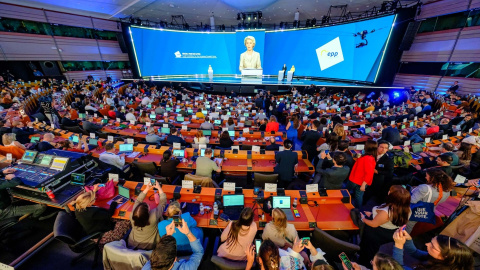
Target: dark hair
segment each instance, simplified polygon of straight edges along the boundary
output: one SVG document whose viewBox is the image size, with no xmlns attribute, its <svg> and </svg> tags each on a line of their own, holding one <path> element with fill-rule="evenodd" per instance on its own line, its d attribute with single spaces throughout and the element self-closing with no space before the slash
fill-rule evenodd
<svg viewBox="0 0 480 270">
<path fill-rule="evenodd" d="M 157 244 L 155 249 L 152 253 L 150 257 L 151 267 L 154 270 L 168 270 L 174 264 L 176 257 L 177 250 L 177 246 L 176 241 L 174 237 L 170 235 L 164 235 Z"/>
<path fill-rule="evenodd" d="M 465 160 L 471 160 L 472 156 L 471 149 L 472 151 L 472 144 L 467 143 L 465 142 L 461 142 L 460 148 L 459 151 L 462 151 L 462 156 L 461 154 L 460 159 Z"/>
<path fill-rule="evenodd" d="M 267 270 L 276 270 L 280 269 L 280 259 L 279 250 L 277 246 L 270 240 L 264 240 L 261 245 L 259 251 L 259 258 L 261 258 L 262 264 L 264 269 Z"/>
<path fill-rule="evenodd" d="M 380 252 L 375 255 L 375 259 L 371 262 L 375 264 L 375 265 L 378 270 L 403 270 L 403 268 L 394 258 L 389 255 Z"/>
<path fill-rule="evenodd" d="M 388 141 L 384 140 L 381 140 L 377 141 L 377 143 L 378 147 L 379 145 L 384 144 L 390 145 Z"/>
<path fill-rule="evenodd" d="M 177 130 L 175 127 L 172 127 L 170 131 L 171 134 L 176 134 Z"/>
<path fill-rule="evenodd" d="M 377 149 L 378 147 L 376 142 L 372 140 L 367 140 L 369 141 L 366 141 L 364 149 L 364 154 L 363 156 L 369 155 L 375 158 L 377 157 Z"/>
<path fill-rule="evenodd" d="M 316 120 L 315 119 L 312 123 L 314 127 L 318 129 L 318 128 L 320 125 L 320 121 Z"/>
<path fill-rule="evenodd" d="M 230 117 L 227 122 L 229 126 L 230 125 L 234 125 L 234 122 L 232 117 Z"/>
<path fill-rule="evenodd" d="M 168 161 L 171 157 L 172 153 L 170 150 L 166 150 L 165 152 L 164 150 L 163 156 L 163 160 L 164 162 Z"/>
<path fill-rule="evenodd" d="M 346 163 L 347 159 L 346 154 L 342 152 L 334 152 L 333 157 L 332 157 L 336 164 L 340 166 L 342 166 Z"/>
<path fill-rule="evenodd" d="M 339 151 L 344 151 L 348 149 L 349 145 L 349 141 L 347 140 L 341 140 L 338 144 L 337 148 L 338 148 Z"/>
<path fill-rule="evenodd" d="M 447 164 L 451 164 L 453 161 L 453 157 L 451 155 L 447 154 L 443 154 L 438 156 L 442 161 L 449 163 Z"/>
<path fill-rule="evenodd" d="M 405 225 L 408 221 L 410 212 L 411 212 L 410 207 L 411 196 L 409 191 L 399 185 L 394 185 L 390 187 L 388 196 L 386 198 L 385 203 L 381 207 L 387 206 L 389 210 L 389 217 L 392 223 L 397 226 L 401 226 Z"/>
<path fill-rule="evenodd" d="M 321 117 L 323 118 L 320 118 L 320 122 L 322 125 L 326 125 L 327 123 L 327 119 L 325 117 Z"/>
<path fill-rule="evenodd" d="M 143 202 L 142 202 L 135 208 L 132 214 L 132 219 L 134 223 L 134 226 L 142 228 L 150 224 L 149 221 L 149 209 L 147 203 Z"/>
<path fill-rule="evenodd" d="M 385 120 L 382 124 L 382 126 L 390 126 L 390 123 L 386 121 Z"/>
<path fill-rule="evenodd" d="M 449 152 L 454 150 L 454 145 L 452 143 L 448 142 L 447 143 L 443 143 L 442 146 L 445 150 L 449 151 Z"/>
<path fill-rule="evenodd" d="M 434 168 L 429 168 L 426 170 L 426 174 L 430 175 L 430 180 L 428 184 L 434 185 L 432 186 L 438 189 L 441 184 L 443 191 L 447 192 L 452 190 L 455 185 L 455 183 L 450 176 L 445 173 L 442 169 L 437 167 L 432 167 Z"/>
<path fill-rule="evenodd" d="M 330 134 L 326 140 L 326 142 L 330 147 L 330 149 L 329 150 L 333 152 L 334 151 L 335 151 L 338 147 L 339 136 L 337 134 L 333 133 L 331 134 Z"/>
<path fill-rule="evenodd" d="M 469 270 L 474 269 L 474 260 L 473 255 L 470 249 L 465 244 L 458 240 L 449 236 L 443 235 L 439 235 L 436 237 L 440 250 L 440 254 L 443 258 L 443 260 L 434 259 L 434 258 L 431 259 L 423 266 L 428 269 L 443 270 Z"/>
<path fill-rule="evenodd" d="M 293 146 L 293 142 L 291 140 L 287 139 L 284 141 L 284 147 L 289 149 Z"/>
<path fill-rule="evenodd" d="M 107 151 L 113 149 L 114 148 L 114 144 L 112 143 L 107 143 L 105 146 L 105 150 Z"/>
<path fill-rule="evenodd" d="M 220 139 L 230 139 L 229 132 L 227 131 L 223 131 L 221 134 Z"/>
<path fill-rule="evenodd" d="M 326 261 L 319 259 L 320 260 L 316 260 L 313 264 L 311 270 L 334 270 L 335 268 L 327 263 Z"/>
<path fill-rule="evenodd" d="M 242 226 L 251 226 L 254 217 L 252 209 L 249 207 L 245 207 L 242 211 L 240 215 L 239 220 L 232 222 L 231 228 L 227 238 L 226 243 L 227 249 L 233 249 L 238 243 L 238 236 L 240 229 L 241 231 Z"/>
</svg>

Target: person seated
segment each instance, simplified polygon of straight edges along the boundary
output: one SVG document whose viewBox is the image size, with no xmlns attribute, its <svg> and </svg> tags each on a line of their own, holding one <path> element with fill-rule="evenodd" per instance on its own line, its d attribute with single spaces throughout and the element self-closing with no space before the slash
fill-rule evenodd
<svg viewBox="0 0 480 270">
<path fill-rule="evenodd" d="M 440 128 L 438 124 L 438 120 L 433 120 L 429 123 L 429 127 L 426 130 L 426 135 L 431 135 L 439 132 L 440 130 Z"/>
<path fill-rule="evenodd" d="M 126 220 L 111 219 L 118 205 L 123 199 L 119 199 L 111 202 L 109 209 L 94 206 L 96 198 L 96 193 L 99 189 L 99 184 L 95 184 L 93 190 L 79 195 L 75 201 L 75 217 L 80 224 L 87 235 L 99 232 L 104 232 L 103 237 L 99 240 L 99 244 L 103 247 L 104 244 L 122 239 L 130 228 L 130 221 Z"/>
<path fill-rule="evenodd" d="M 11 168 L 7 168 L 0 172 L 0 220 L 2 220 L 13 217 L 20 217 L 24 215 L 32 213 L 32 218 L 38 218 L 44 213 L 47 208 L 46 204 L 38 204 L 17 206 L 12 204 L 12 198 L 8 190 L 9 189 L 17 186 L 23 183 L 22 182 L 21 179 L 15 176 L 16 169 Z"/>
<path fill-rule="evenodd" d="M 195 115 L 197 119 L 205 118 L 205 115 L 203 113 L 201 108 L 198 108 L 198 109 Z"/>
<path fill-rule="evenodd" d="M 33 123 L 28 121 L 26 129 L 25 127 L 23 123 L 23 122 L 17 120 L 13 120 L 11 124 L 12 128 L 12 133 L 16 134 L 16 139 L 19 143 L 24 144 L 29 143 L 30 141 L 29 136 L 35 134 L 35 132 L 33 128 Z"/>
<path fill-rule="evenodd" d="M 453 174 L 452 167 L 451 169 L 451 164 L 453 161 L 453 157 L 447 154 L 442 154 L 438 156 L 437 156 L 434 161 L 430 158 L 423 158 L 424 162 L 423 166 L 426 168 L 430 168 L 434 167 L 439 168 L 444 171 L 447 175 L 451 177 Z M 421 165 L 417 165 L 413 167 L 418 170 L 418 173 L 413 175 L 417 178 L 417 179 L 423 183 L 425 183 L 426 172 L 425 168 L 423 171 Z"/>
<path fill-rule="evenodd" d="M 423 117 L 424 114 L 428 114 L 433 111 L 432 110 L 431 106 L 429 105 L 427 101 L 423 101 L 422 103 L 423 109 L 416 115 Z"/>
<path fill-rule="evenodd" d="M 266 121 L 265 119 L 261 119 L 258 123 L 259 129 L 259 131 L 266 131 L 266 124 L 267 126 Z"/>
<path fill-rule="evenodd" d="M 205 118 L 205 121 L 201 124 L 199 128 L 202 130 L 212 130 L 214 129 L 214 125 L 211 122 L 209 117 L 207 115 Z"/>
<path fill-rule="evenodd" d="M 93 113 L 98 113 L 98 110 L 93 106 L 92 105 L 90 101 L 86 99 L 85 104 L 84 110 L 86 111 L 95 112 Z M 72 103 L 72 108 L 74 108 L 73 104 Z"/>
<path fill-rule="evenodd" d="M 160 169 L 160 174 L 162 177 L 166 177 L 168 180 L 172 181 L 176 178 L 178 173 L 177 170 L 177 166 L 180 162 L 180 160 L 173 156 L 172 157 L 172 153 L 169 149 L 163 152 L 163 157 L 160 163 L 161 168 Z"/>
<path fill-rule="evenodd" d="M 195 219 L 191 217 L 190 212 L 182 213 L 179 201 L 174 201 L 169 204 L 166 210 L 166 219 L 159 222 L 158 225 L 158 230 L 160 237 L 162 237 L 167 234 L 167 227 L 172 223 L 174 216 L 177 216 L 184 221 L 190 232 L 198 239 L 203 240 L 203 230 L 197 227 L 197 223 Z M 177 253 L 186 255 L 192 252 L 188 237 L 181 232 L 179 227 L 175 227 L 175 232 L 171 235 L 175 238 L 177 247 Z"/>
<path fill-rule="evenodd" d="M 45 133 L 43 136 L 43 140 L 37 144 L 36 149 L 40 152 L 49 151 L 47 150 L 53 149 L 56 147 L 56 143 L 54 143 L 55 137 L 52 133 Z"/>
<path fill-rule="evenodd" d="M 16 141 L 16 134 L 12 133 L 6 133 L 8 134 L 3 134 L 2 138 L 2 142 L 3 144 L 0 148 L 0 154 L 5 155 L 9 154 L 8 153 L 12 154 L 12 158 L 18 160 L 22 158 L 25 152 L 26 148 L 20 142 Z"/>
<path fill-rule="evenodd" d="M 102 129 L 102 125 L 99 125 L 92 122 L 93 121 L 93 117 L 89 115 L 88 115 L 84 121 L 82 121 L 82 129 L 88 133 L 94 133 L 99 131 Z"/>
<path fill-rule="evenodd" d="M 69 140 L 60 141 L 58 144 L 58 149 L 72 152 L 87 153 L 89 152 L 89 146 L 87 142 L 87 137 L 83 137 L 79 142 L 75 148 L 75 146 L 73 142 Z"/>
<path fill-rule="evenodd" d="M 442 143 L 440 151 L 443 155 L 444 154 L 448 155 L 452 157 L 452 161 L 451 166 L 457 166 L 459 163 L 459 156 L 452 152 L 455 150 L 455 147 L 453 143 L 449 142 L 445 143 Z"/>
<path fill-rule="evenodd" d="M 390 126 L 390 123 L 386 122 L 383 122 L 382 125 L 383 130 L 382 131 L 382 135 L 381 140 L 385 140 L 387 141 L 394 146 L 399 145 L 402 143 L 399 130 Z"/>
<path fill-rule="evenodd" d="M 196 170 L 195 175 L 200 176 L 212 178 L 212 172 L 216 172 L 219 173 L 221 172 L 221 167 L 216 162 L 211 159 L 212 151 L 212 149 L 208 148 L 204 150 L 205 156 L 201 156 L 196 159 Z"/>
<path fill-rule="evenodd" d="M 278 183 L 279 187 L 287 188 L 292 181 L 295 173 L 295 169 L 298 163 L 298 154 L 292 151 L 293 142 L 288 139 L 284 141 L 284 151 L 278 152 L 275 155 L 276 165 L 274 169 L 274 173 L 279 174 Z"/>
<path fill-rule="evenodd" d="M 134 108 L 130 108 L 128 113 L 126 114 L 125 119 L 125 120 L 129 122 L 132 121 L 136 121 L 135 110 Z"/>
<path fill-rule="evenodd" d="M 158 136 L 154 127 L 151 126 L 147 128 L 147 132 L 146 139 L 145 137 L 146 142 L 150 143 L 154 143 L 158 145 L 160 145 L 162 141 L 166 138 Z"/>
<path fill-rule="evenodd" d="M 234 145 L 234 141 L 231 139 L 228 131 L 223 131 L 219 139 L 219 147 L 224 148 L 230 148 Z"/>
<path fill-rule="evenodd" d="M 203 133 L 202 130 L 198 130 L 196 134 L 195 135 L 194 139 L 194 143 L 198 145 L 199 144 L 207 144 L 208 142 L 207 138 L 204 135 L 203 137 Z"/>
<path fill-rule="evenodd" d="M 117 155 L 115 152 L 115 145 L 112 143 L 107 143 L 105 146 L 105 152 L 99 155 L 99 160 L 103 162 L 114 166 L 120 169 L 121 171 L 125 165 L 125 154 L 121 154 Z"/>
<path fill-rule="evenodd" d="M 138 122 L 142 124 L 144 124 L 148 122 L 151 122 L 151 118 L 150 120 L 149 115 L 148 116 L 146 111 L 143 111 L 138 119 Z"/>
<path fill-rule="evenodd" d="M 268 151 L 278 151 L 280 146 L 276 142 L 276 138 L 273 136 L 272 135 L 269 139 L 270 144 L 266 146 L 265 150 L 266 149 Z"/>
<path fill-rule="evenodd" d="M 372 261 L 371 262 L 373 269 L 379 269 L 398 270 L 404 270 L 405 268 L 391 256 L 380 252 L 378 252 L 374 257 Z M 354 262 L 352 262 L 352 264 L 353 270 L 360 270 L 369 269 L 366 267 L 358 264 Z M 346 267 L 343 263 L 345 269 L 347 268 Z M 317 269 L 313 269 L 311 270 L 315 270 Z"/>
<path fill-rule="evenodd" d="M 64 126 L 69 127 L 75 127 L 79 125 L 79 121 L 75 120 L 71 120 L 71 115 L 67 110 L 66 112 L 62 118 L 61 120 L 61 124 Z"/>
<path fill-rule="evenodd" d="M 326 154 L 323 150 L 320 155 L 320 159 L 318 163 L 316 168 L 316 172 L 313 183 L 315 184 L 319 183 L 319 187 L 323 187 L 329 190 L 336 189 L 341 189 L 343 184 L 348 177 L 350 171 L 350 167 L 344 166 L 347 160 L 346 154 L 342 152 L 333 152 L 333 159 L 330 155 L 330 153 Z M 326 169 L 322 169 L 323 163 L 325 158 L 333 161 L 333 167 Z"/>
<path fill-rule="evenodd" d="M 350 141 L 346 140 L 342 140 L 338 143 L 337 150 L 332 154 L 331 152 L 330 156 L 333 156 L 335 152 L 337 152 L 344 153 L 346 158 L 344 165 L 345 166 L 349 168 L 349 172 L 352 169 L 355 162 L 348 148 L 350 143 Z M 325 169 L 333 167 L 333 159 L 324 159 L 322 167 L 322 169 Z"/>
<path fill-rule="evenodd" d="M 427 131 L 425 127 L 424 128 L 424 123 L 420 121 L 417 121 L 416 130 L 412 132 L 407 134 L 407 137 L 408 135 L 410 141 L 412 141 L 412 143 L 417 143 L 422 142 L 424 141 L 422 137 L 420 136 L 425 136 L 427 133 Z"/>
<path fill-rule="evenodd" d="M 277 247 L 287 250 L 289 248 L 293 247 L 294 242 L 298 237 L 298 233 L 294 225 L 287 222 L 287 218 L 285 214 L 282 210 L 278 208 L 273 208 L 271 215 L 273 220 L 266 224 L 262 236 L 262 240 L 270 240 L 275 243 Z"/>
<path fill-rule="evenodd" d="M 160 269 L 183 270 L 198 269 L 200 265 L 204 252 L 200 239 L 197 239 L 194 234 L 191 233 L 185 220 L 182 220 L 182 225 L 177 227 L 175 225 L 173 220 L 166 228 L 166 235 L 160 239 L 155 249 L 152 253 L 148 262 L 143 266 L 142 270 Z M 177 248 L 176 239 L 172 236 L 177 229 L 181 233 L 188 239 L 190 247 L 193 253 L 188 260 L 184 259 L 177 261 Z"/>
<path fill-rule="evenodd" d="M 258 111 L 254 118 L 254 120 L 258 120 L 267 119 L 267 118 L 266 114 L 265 114 L 263 109 L 260 109 L 259 113 Z"/>
<path fill-rule="evenodd" d="M 470 269 L 474 269 L 474 264 L 475 260 L 470 248 L 460 241 L 452 237 L 441 234 L 432 238 L 430 242 L 426 243 L 427 251 L 420 250 L 416 248 L 411 236 L 404 230 L 398 230 L 394 233 L 393 237 L 395 244 L 393 248 L 393 258 L 407 270 L 413 269 L 405 265 L 403 257 L 404 252 L 421 262 L 421 269 L 435 270 L 440 269 L 465 270 Z"/>
<path fill-rule="evenodd" d="M 173 145 L 173 143 L 181 143 L 182 146 L 185 146 L 186 144 L 186 142 L 181 136 L 176 128 L 171 128 L 170 130 L 170 134 L 167 138 L 167 143 L 171 145 Z"/>
<path fill-rule="evenodd" d="M 247 259 L 246 251 L 247 247 L 249 247 L 253 241 L 257 232 L 257 225 L 254 221 L 254 215 L 253 210 L 249 207 L 245 207 L 242 211 L 239 217 L 239 220 L 234 221 L 230 221 L 227 226 L 224 230 L 221 235 L 221 242 L 223 242 L 219 247 L 217 252 L 218 256 L 231 260 L 242 261 Z"/>
<path fill-rule="evenodd" d="M 151 210 L 149 204 L 145 203 L 144 201 L 148 193 L 154 186 L 148 184 L 144 190 L 138 196 L 133 207 L 133 211 L 130 216 L 130 220 L 132 228 L 128 238 L 127 245 L 130 249 L 135 249 L 150 250 L 155 249 L 156 245 L 160 240 L 160 236 L 158 230 L 158 221 L 163 219 L 163 212 L 165 208 L 167 200 L 166 194 L 163 191 L 159 183 L 155 181 L 155 187 L 159 193 L 154 193 L 155 200 L 159 202 L 157 207 Z"/>
<path fill-rule="evenodd" d="M 279 122 L 278 124 L 277 119 L 273 114 L 270 118 L 265 130 L 265 132 L 267 132 L 269 133 L 273 131 L 276 132 L 278 132 L 279 128 Z"/>
<path fill-rule="evenodd" d="M 229 131 L 234 131 L 235 129 L 235 123 L 232 117 L 231 117 L 227 120 L 226 127 L 228 130 Z"/>
</svg>

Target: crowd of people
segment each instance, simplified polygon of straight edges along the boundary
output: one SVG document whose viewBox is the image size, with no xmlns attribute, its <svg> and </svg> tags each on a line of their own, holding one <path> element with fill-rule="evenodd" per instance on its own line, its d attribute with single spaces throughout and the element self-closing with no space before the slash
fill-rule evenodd
<svg viewBox="0 0 480 270">
<path fill-rule="evenodd" d="M 435 236 L 426 246 L 428 251 L 422 251 L 415 246 L 410 235 L 417 222 L 410 220 L 412 213 L 411 205 L 421 201 L 437 205 L 446 201 L 455 184 L 452 178 L 459 173 L 469 179 L 480 178 L 480 142 L 477 136 L 463 136 L 458 148 L 451 142 L 444 142 L 437 148 L 431 148 L 418 154 L 418 165 L 401 167 L 396 164 L 394 147 L 426 143 L 426 138 L 439 139 L 444 135 L 454 136 L 471 133 L 479 128 L 478 113 L 469 106 L 468 99 L 450 92 L 444 97 L 423 91 L 407 91 L 408 100 L 402 103 L 381 92 L 376 99 L 368 99 L 363 93 L 351 94 L 346 91 L 335 92 L 310 86 L 281 97 L 263 91 L 253 97 L 239 97 L 234 93 L 226 97 L 194 92 L 182 87 L 160 89 L 143 81 L 134 81 L 121 92 L 108 85 L 74 82 L 75 97 L 70 104 L 54 98 L 43 101 L 26 126 L 17 116 L 0 120 L 1 153 L 11 153 L 14 159 L 20 159 L 27 148 L 43 152 L 54 148 L 87 153 L 91 147 L 84 139 L 76 145 L 69 140 L 57 141 L 53 133 L 44 133 L 39 143 L 31 143 L 30 136 L 40 132 L 32 127 L 35 119 L 41 119 L 62 128 L 78 128 L 88 133 L 100 133 L 105 124 L 96 123 L 92 114 L 114 120 L 131 121 L 147 125 L 145 142 L 165 146 L 179 143 L 185 147 L 197 147 L 210 141 L 203 131 L 215 129 L 214 121 L 221 118 L 227 120 L 219 126 L 226 129 L 219 133 L 218 149 L 231 149 L 235 141 L 229 133 L 241 127 L 239 119 L 246 112 L 257 112 L 246 119 L 256 128 L 267 133 L 285 130 L 286 135 L 281 152 L 274 137 L 268 138 L 266 150 L 276 151 L 274 172 L 278 175 L 278 186 L 288 189 L 305 189 L 305 185 L 313 183 L 324 189 L 348 189 L 356 210 L 352 211 L 353 222 L 359 227 L 360 250 L 358 259 L 353 257 L 352 269 L 365 269 L 371 265 L 374 269 L 409 269 L 403 258 L 404 252 L 422 261 L 419 265 L 422 269 L 473 269 L 474 259 L 472 251 L 464 244 L 453 238 L 441 235 Z M 202 242 L 204 233 L 189 212 L 183 213 L 179 203 L 175 201 L 168 204 L 165 194 L 158 183 L 154 186 L 149 185 L 137 197 L 129 220 L 111 220 L 118 202 L 112 202 L 109 209 L 95 207 L 97 193 L 101 188 L 97 183 L 91 191 L 81 194 L 75 201 L 75 217 L 87 233 L 99 231 L 105 232 L 98 242 L 102 245 L 125 238 L 129 249 L 154 250 L 143 269 L 198 269 L 205 251 Z M 258 250 L 252 244 L 260 231 L 254 221 L 255 209 L 244 207 L 238 220 L 230 221 L 221 234 L 217 255 L 229 260 L 246 262 L 246 269 L 334 269 L 335 262 L 328 262 L 324 256 L 329 251 L 316 248 L 310 241 L 300 238 L 295 226 L 288 222 L 284 212 L 277 208 L 271 211 L 272 220 L 262 230 L 262 242 Z M 167 120 L 162 125 L 169 125 L 169 134 L 165 134 L 153 127 L 155 120 L 150 117 L 148 111 L 161 115 L 176 107 L 178 116 L 186 117 L 193 116 L 204 121 L 194 136 L 193 143 L 187 143 L 180 130 Z M 13 170 L 4 170 L 1 176 L 4 180 L 0 185 L 0 219 L 31 211 L 36 219 L 45 209 L 46 205 L 33 205 L 23 209 L 13 206 L 6 190 L 20 184 Z M 211 158 L 213 145 L 205 150 L 205 155 L 196 159 L 196 175 L 211 178 L 220 183 L 222 166 Z M 23 98 L 34 92 L 28 87 L 9 85 L 2 89 L 0 105 L 5 109 L 18 107 Z M 161 161 L 160 175 L 174 180 L 179 174 L 176 167 L 181 161 L 173 156 L 171 151 L 164 151 Z M 114 143 L 104 144 L 105 151 L 98 159 L 121 170 L 126 164 L 125 155 L 116 155 Z M 314 165 L 315 173 L 306 178 L 296 173 L 298 157 L 295 146 L 307 153 L 307 159 Z M 439 101 L 457 105 L 454 118 L 447 116 L 448 111 L 442 106 L 437 106 Z M 158 206 L 152 209 L 144 201 L 152 189 Z M 379 252 L 381 245 L 394 242 L 393 254 L 389 255 Z M 358 151 L 352 151 L 352 140 L 368 136 Z M 365 120 L 365 125 L 351 130 L 347 122 Z M 93 96 L 92 91 L 100 86 L 104 88 L 100 98 Z M 89 115 L 80 120 L 72 116 L 72 112 Z M 57 93 L 67 92 L 66 86 L 58 84 Z M 189 259 L 176 260 L 183 255 L 190 255 Z M 478 181 L 468 181 L 468 185 L 478 185 Z M 185 105 L 198 101 L 193 108 Z M 108 111 L 102 115 L 101 110 L 108 106 Z M 235 110 L 224 108 L 226 103 Z M 136 109 L 127 105 L 138 104 Z M 462 166 L 453 170 L 452 166 Z"/>
</svg>

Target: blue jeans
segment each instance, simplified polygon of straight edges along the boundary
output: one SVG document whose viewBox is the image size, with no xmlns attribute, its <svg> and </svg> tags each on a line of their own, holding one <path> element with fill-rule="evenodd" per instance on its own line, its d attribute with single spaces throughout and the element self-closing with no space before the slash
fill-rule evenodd
<svg viewBox="0 0 480 270">
<path fill-rule="evenodd" d="M 360 209 L 363 203 L 363 199 L 364 191 L 361 191 L 360 188 L 361 186 L 354 183 L 349 180 L 348 182 L 347 180 L 347 188 L 350 193 L 352 197 L 352 203 L 356 208 Z"/>
<path fill-rule="evenodd" d="M 295 144 L 297 137 L 298 136 L 294 136 L 288 137 L 287 135 L 287 139 L 291 140 L 293 144 L 292 145 L 292 149 L 290 150 L 295 150 L 294 147 L 295 149 Z"/>
<path fill-rule="evenodd" d="M 414 135 L 410 137 L 411 142 L 415 143 L 419 143 L 424 141 L 423 138 L 421 138 L 418 134 L 414 134 Z"/>
</svg>

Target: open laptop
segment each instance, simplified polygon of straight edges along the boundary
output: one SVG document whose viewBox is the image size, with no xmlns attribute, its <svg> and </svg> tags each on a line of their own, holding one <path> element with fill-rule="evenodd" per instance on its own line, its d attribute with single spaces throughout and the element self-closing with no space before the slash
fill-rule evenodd
<svg viewBox="0 0 480 270">
<path fill-rule="evenodd" d="M 80 186 L 84 186 L 85 184 L 85 175 L 83 174 L 72 173 L 71 176 L 70 185 Z"/>
<path fill-rule="evenodd" d="M 170 134 L 170 128 L 167 128 L 163 127 L 160 129 L 160 133 L 169 134 Z"/>
<path fill-rule="evenodd" d="M 177 122 L 184 122 L 184 117 L 182 116 L 177 116 Z"/>
<path fill-rule="evenodd" d="M 96 139 L 89 139 L 88 144 L 94 146 L 98 146 L 98 140 Z"/>
<path fill-rule="evenodd" d="M 133 144 L 120 144 L 119 147 L 119 154 L 124 153 L 128 154 L 133 152 Z"/>
<path fill-rule="evenodd" d="M 231 220 L 238 220 L 241 213 L 241 212 L 245 206 L 244 205 L 244 196 L 243 194 L 241 195 L 223 195 L 224 214 L 226 214 L 230 219 Z"/>
<path fill-rule="evenodd" d="M 273 196 L 272 199 L 272 207 L 275 208 L 279 208 L 286 214 L 287 220 L 291 221 L 294 220 L 293 214 L 291 210 L 291 197 L 289 196 Z"/>
<path fill-rule="evenodd" d="M 184 158 L 185 156 L 185 150 L 181 149 L 174 149 L 173 151 L 173 155 L 177 158 Z"/>
<path fill-rule="evenodd" d="M 232 140 L 235 138 L 235 131 L 228 131 L 229 135 Z"/>
<path fill-rule="evenodd" d="M 222 121 L 218 119 L 216 119 L 215 121 L 214 119 L 214 124 L 217 125 L 221 125 L 222 123 Z"/>
<path fill-rule="evenodd" d="M 31 164 L 33 163 L 38 152 L 36 151 L 26 150 L 20 161 L 22 163 Z"/>
<path fill-rule="evenodd" d="M 206 136 L 211 136 L 212 132 L 211 130 L 202 130 L 203 135 Z"/>
<path fill-rule="evenodd" d="M 30 143 L 36 143 L 40 141 L 40 137 L 31 137 L 31 139 Z"/>
<path fill-rule="evenodd" d="M 201 157 L 205 156 L 205 149 L 203 148 L 201 149 L 200 150 L 200 156 L 203 156 Z M 211 157 L 214 157 L 214 153 L 212 150 L 212 154 Z"/>
<path fill-rule="evenodd" d="M 117 208 L 122 205 L 130 199 L 130 190 L 120 185 L 118 185 L 118 193 L 120 193 L 108 202 L 109 206 L 113 201 L 119 200 L 117 199 L 122 199 L 122 202 L 117 205 Z"/>
</svg>

